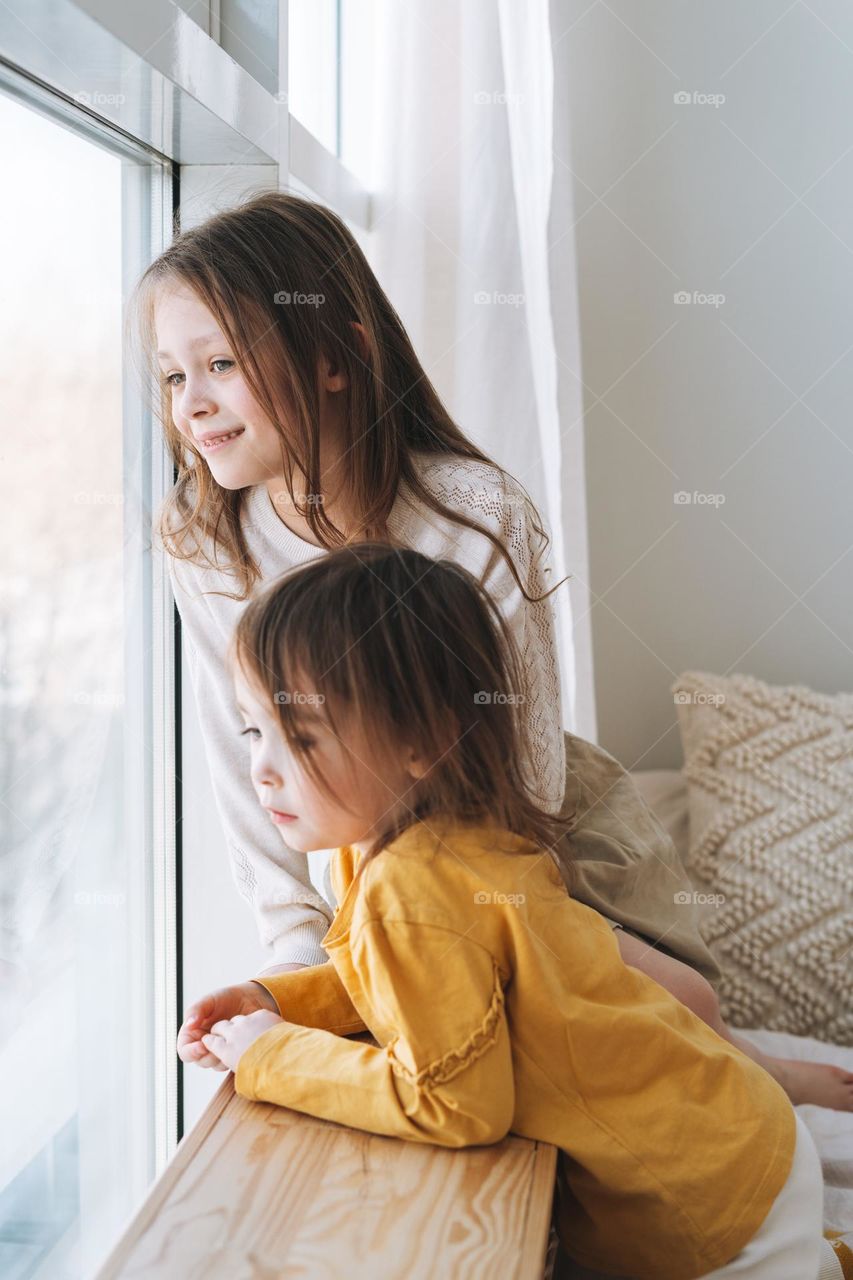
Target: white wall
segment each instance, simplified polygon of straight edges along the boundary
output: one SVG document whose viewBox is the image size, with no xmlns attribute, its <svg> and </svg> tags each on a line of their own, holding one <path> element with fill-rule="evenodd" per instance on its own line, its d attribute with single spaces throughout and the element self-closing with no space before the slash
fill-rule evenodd
<svg viewBox="0 0 853 1280">
<path fill-rule="evenodd" d="M 826 692 L 853 688 L 851 619 L 853 444 L 849 409 L 853 387 L 853 226 L 853 12 L 838 0 L 701 3 L 697 0 L 553 0 L 555 75 L 570 116 L 557 131 L 557 168 L 572 175 L 579 269 L 594 660 L 599 741 L 629 767 L 670 767 L 682 761 L 670 683 L 684 669 L 748 672 L 775 683 L 804 683 Z M 722 305 L 674 303 L 680 290 L 726 295 Z M 674 93 L 725 94 L 723 103 L 674 103 Z M 676 491 L 721 497 L 721 501 L 678 505 Z M 555 215 L 552 236 L 572 230 Z"/>
</svg>

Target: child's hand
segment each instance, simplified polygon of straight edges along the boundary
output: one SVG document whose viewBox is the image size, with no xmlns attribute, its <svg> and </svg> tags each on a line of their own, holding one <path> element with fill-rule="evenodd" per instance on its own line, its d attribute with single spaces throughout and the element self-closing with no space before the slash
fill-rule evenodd
<svg viewBox="0 0 853 1280">
<path fill-rule="evenodd" d="M 239 1015 L 229 1020 L 218 1021 L 212 1028 L 211 1032 L 201 1037 L 207 1049 L 226 1067 L 235 1072 L 240 1058 L 255 1040 L 272 1027 L 284 1021 L 281 1017 L 266 1010 L 259 1010 L 248 1015 Z"/>
<path fill-rule="evenodd" d="M 203 1035 L 212 1029 L 214 1023 L 243 1015 L 248 1015 L 262 1009 L 278 1014 L 278 1008 L 271 994 L 258 982 L 248 982 L 220 989 L 197 1001 L 186 1010 L 185 1018 L 177 1039 L 177 1054 L 183 1062 L 224 1071 L 230 1069 L 213 1054 L 209 1053 L 203 1042 Z"/>
</svg>

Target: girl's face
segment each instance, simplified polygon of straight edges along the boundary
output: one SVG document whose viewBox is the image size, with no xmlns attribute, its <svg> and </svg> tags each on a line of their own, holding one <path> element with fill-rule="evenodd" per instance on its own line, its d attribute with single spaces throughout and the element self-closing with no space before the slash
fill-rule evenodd
<svg viewBox="0 0 853 1280">
<path fill-rule="evenodd" d="M 341 803 L 325 795 L 302 765 L 299 754 L 291 750 L 277 720 L 274 707 L 246 681 L 239 669 L 232 668 L 237 698 L 251 746 L 251 776 L 259 800 L 289 848 L 305 852 L 364 844 L 398 811 L 411 807 L 413 783 L 425 771 L 411 751 L 390 769 L 381 767 L 372 756 L 369 740 L 362 732 L 351 732 L 343 742 L 319 716 L 316 701 L 300 702 L 302 743 Z"/>
<path fill-rule="evenodd" d="M 215 480 L 225 489 L 234 490 L 259 484 L 282 475 L 281 444 L 278 432 L 256 402 L 237 365 L 235 356 L 212 313 L 192 291 L 176 286 L 159 292 L 154 312 L 159 365 L 170 386 L 173 419 L 179 431 L 188 441 L 192 441 L 208 464 Z"/>
</svg>

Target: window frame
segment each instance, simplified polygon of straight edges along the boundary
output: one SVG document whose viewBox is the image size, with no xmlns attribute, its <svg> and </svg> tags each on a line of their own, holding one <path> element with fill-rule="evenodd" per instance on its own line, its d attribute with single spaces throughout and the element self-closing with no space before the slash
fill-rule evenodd
<svg viewBox="0 0 853 1280">
<path fill-rule="evenodd" d="M 123 736 L 120 799 L 129 844 L 123 849 L 128 899 L 140 905 L 130 914 L 125 969 L 139 977 L 129 994 L 138 1016 L 131 1018 L 125 1053 L 128 1096 L 150 1098 L 149 1125 L 130 1124 L 126 1192 L 128 1199 L 137 1203 L 161 1168 L 173 1134 L 175 1079 L 166 1046 L 174 1058 L 174 1041 L 162 1028 L 177 997 L 168 980 L 172 956 L 166 940 L 174 936 L 174 898 L 169 881 L 174 849 L 174 724 L 171 712 L 175 668 L 163 651 L 172 627 L 164 625 L 163 598 L 154 569 L 150 540 L 151 504 L 162 491 L 164 452 L 152 448 L 152 419 L 126 366 L 121 373 L 123 512 L 121 552 L 124 566 Z M 129 292 L 145 265 L 165 247 L 172 220 L 173 165 L 164 157 L 85 109 L 67 93 L 59 92 L 31 67 L 4 58 L 0 62 L 0 83 L 4 96 L 112 155 L 121 165 L 121 300 L 123 313 Z M 6 32 L 0 23 L 0 48 L 7 53 Z"/>
</svg>

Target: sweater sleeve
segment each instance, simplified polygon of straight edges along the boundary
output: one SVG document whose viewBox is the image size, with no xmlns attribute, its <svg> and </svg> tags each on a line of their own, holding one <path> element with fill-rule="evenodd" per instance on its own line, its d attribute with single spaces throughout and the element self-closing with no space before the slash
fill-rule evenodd
<svg viewBox="0 0 853 1280">
<path fill-rule="evenodd" d="M 552 815 L 559 814 L 564 804 L 566 760 L 562 710 L 562 694 L 555 617 L 551 597 L 534 604 L 525 599 L 504 556 L 480 533 L 450 525 L 443 548 L 426 534 L 431 546 L 423 548 L 427 554 L 455 559 L 482 581 L 508 626 L 519 652 L 524 683 L 521 711 L 526 720 L 533 760 L 525 772 L 527 785 L 537 802 Z M 548 555 L 544 554 L 520 485 L 491 466 L 458 460 L 429 468 L 423 478 L 443 504 L 460 511 L 497 535 L 507 548 L 529 596 L 540 596 L 556 583 Z"/>
<path fill-rule="evenodd" d="M 550 598 L 533 604 L 526 600 L 504 558 L 492 556 L 484 583 L 508 625 L 519 651 L 525 684 L 523 710 L 525 714 L 533 758 L 529 785 L 538 802 L 552 815 L 558 814 L 563 806 L 565 787 L 565 746 L 562 719 L 561 686 L 555 616 Z M 513 490 L 507 490 L 500 514 L 500 534 L 511 555 L 528 595 L 540 596 L 554 585 L 553 570 L 539 546 L 539 541 L 526 507 Z"/>
<path fill-rule="evenodd" d="M 370 920 L 360 929 L 351 953 L 369 1010 L 368 1026 L 382 1047 L 347 1040 L 321 1030 L 281 1022 L 261 1035 L 238 1060 L 234 1088 L 246 1098 L 271 1102 L 369 1132 L 452 1147 L 499 1142 L 511 1128 L 515 1103 L 512 1057 L 500 969 L 491 953 L 465 936 L 441 927 L 400 921 Z"/>
<path fill-rule="evenodd" d="M 225 836 L 234 882 L 253 912 L 262 944 L 271 950 L 271 963 L 321 964 L 328 958 L 321 944 L 331 922 L 332 910 L 310 881 L 307 856 L 286 846 L 261 808 L 250 777 L 250 757 L 231 679 L 223 659 L 230 635 L 222 634 L 200 591 L 187 585 L 191 575 L 177 572 L 173 557 L 166 555 L 173 592 L 180 613 L 190 675 L 215 800 Z"/>
</svg>

